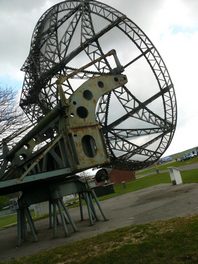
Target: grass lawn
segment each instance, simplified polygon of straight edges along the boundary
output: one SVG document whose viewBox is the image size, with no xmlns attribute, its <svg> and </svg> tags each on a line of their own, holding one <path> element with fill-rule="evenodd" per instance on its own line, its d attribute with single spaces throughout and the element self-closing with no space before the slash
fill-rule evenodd
<svg viewBox="0 0 198 264">
<path fill-rule="evenodd" d="M 12 214 L 14 215 L 10 215 L 2 216 L 0 218 L 0 228 L 3 227 L 11 225 L 16 223 L 17 221 L 17 219 L 16 214 Z"/>
<path fill-rule="evenodd" d="M 162 170 L 160 171 L 167 170 L 168 167 L 176 167 L 180 168 L 178 167 L 188 165 L 195 163 L 198 163 L 198 157 L 195 157 L 189 160 L 183 161 L 175 161 L 167 163 L 166 163 L 159 165 L 154 165 L 150 167 L 136 172 L 136 175 L 139 176 L 139 175 L 142 176 L 148 174 L 155 174 L 156 172 L 156 170 Z"/>
<path fill-rule="evenodd" d="M 134 181 L 128 182 L 124 185 L 123 184 L 119 184 L 115 185 L 114 190 L 115 188 L 115 193 L 103 196 L 98 200 L 103 200 L 120 195 L 130 192 L 139 190 L 145 188 L 160 184 L 166 183 L 170 183 L 171 184 L 170 178 L 167 172 L 162 174 L 156 174 L 141 178 L 138 179 Z"/>
<path fill-rule="evenodd" d="M 193 169 L 195 170 L 185 171 L 181 172 L 181 175 L 184 183 L 198 183 L 198 169 Z"/>
<path fill-rule="evenodd" d="M 44 251 L 33 256 L 20 258 L 6 263 L 11 264 L 41 264 L 45 263 L 50 264 L 103 264 L 141 264 L 168 264 L 198 264 L 198 216 L 190 216 L 192 217 L 178 218 L 166 221 L 159 221 L 154 223 L 142 225 L 134 225 L 102 234 L 92 238 L 80 241 L 74 242 L 64 246 L 58 247 L 52 250 Z"/>
<path fill-rule="evenodd" d="M 170 177 L 168 171 L 164 173 L 154 174 L 140 178 L 139 178 L 134 181 L 129 182 L 125 184 L 125 189 L 123 184 L 119 184 L 115 185 L 114 190 L 115 188 L 115 193 L 104 196 L 100 198 L 100 200 L 104 200 L 119 195 L 138 190 L 156 185 L 166 183 L 171 183 Z M 181 172 L 183 183 L 198 183 L 198 169 L 192 169 L 194 170 L 185 171 Z"/>
<path fill-rule="evenodd" d="M 17 223 L 17 216 L 16 214 L 12 214 L 12 215 L 1 216 L 0 219 L 0 228 L 7 227 L 8 227 Z M 42 216 L 42 217 L 35 218 L 34 213 L 35 212 L 31 212 L 33 219 L 38 220 L 44 218 L 46 218 L 46 216 Z"/>
</svg>

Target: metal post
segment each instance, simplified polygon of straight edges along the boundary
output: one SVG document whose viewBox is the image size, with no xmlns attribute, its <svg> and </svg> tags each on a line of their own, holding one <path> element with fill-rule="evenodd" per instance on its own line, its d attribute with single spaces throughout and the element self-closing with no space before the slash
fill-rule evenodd
<svg viewBox="0 0 198 264">
<path fill-rule="evenodd" d="M 61 218 L 65 234 L 66 237 L 69 236 L 69 232 L 67 226 L 67 224 L 64 217 L 61 206 L 60 198 L 58 199 L 57 199 L 55 203 L 57 203 L 57 204 Z"/>
<path fill-rule="evenodd" d="M 90 204 L 90 202 L 87 192 L 84 192 L 84 195 L 87 206 L 89 221 L 90 219 L 90 225 L 93 225 L 94 223 L 94 221 L 91 209 Z"/>
<path fill-rule="evenodd" d="M 53 237 L 56 237 L 57 231 L 57 220 L 56 205 L 54 201 L 52 202 L 53 208 Z"/>
<path fill-rule="evenodd" d="M 21 217 L 21 211 L 20 213 L 21 209 L 19 207 L 17 210 L 17 246 L 20 246 L 22 242 L 22 232 L 21 228 L 22 230 Z"/>
<path fill-rule="evenodd" d="M 91 190 L 91 193 L 95 201 L 102 216 L 104 220 L 104 221 L 108 221 L 108 220 L 105 216 L 103 212 L 99 202 L 95 193 L 94 190 Z"/>
<path fill-rule="evenodd" d="M 53 221 L 52 216 L 52 203 L 49 199 L 49 227 L 51 230 L 52 226 L 52 219 Z"/>
<path fill-rule="evenodd" d="M 90 206 L 92 211 L 93 217 L 94 217 L 96 221 L 100 221 L 99 220 L 97 216 L 93 201 L 92 196 L 90 192 L 87 193 L 90 201 Z"/>
<path fill-rule="evenodd" d="M 80 213 L 81 221 L 85 220 L 84 219 L 83 212 L 82 199 L 82 195 L 84 194 L 80 193 L 78 194 L 79 196 L 79 201 Z"/>
<path fill-rule="evenodd" d="M 30 229 L 31 234 L 32 232 L 33 239 L 35 242 L 38 241 L 38 238 L 36 234 L 36 229 L 34 223 L 32 219 L 31 214 L 28 207 L 26 207 L 25 209 L 24 207 L 24 211 L 28 222 Z"/>
<path fill-rule="evenodd" d="M 67 208 L 64 204 L 62 198 L 60 201 L 62 205 L 62 209 L 63 208 L 66 215 L 68 219 L 70 224 L 71 224 L 72 227 L 74 232 L 78 231 L 77 230 L 77 228 L 74 222 L 69 213 Z"/>
<path fill-rule="evenodd" d="M 22 240 L 24 241 L 26 239 L 27 233 L 27 227 L 25 215 L 25 210 L 23 206 L 21 209 L 21 230 Z"/>
</svg>

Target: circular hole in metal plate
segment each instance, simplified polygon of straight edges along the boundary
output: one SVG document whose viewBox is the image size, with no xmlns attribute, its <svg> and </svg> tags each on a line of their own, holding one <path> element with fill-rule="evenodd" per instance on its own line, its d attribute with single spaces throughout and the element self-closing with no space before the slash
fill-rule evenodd
<svg viewBox="0 0 198 264">
<path fill-rule="evenodd" d="M 97 152 L 97 149 L 95 140 L 92 136 L 88 135 L 84 135 L 86 136 L 83 136 L 82 140 L 82 144 L 83 150 L 86 156 L 89 157 L 94 158 L 92 157 L 96 156 Z"/>
<path fill-rule="evenodd" d="M 88 100 L 91 100 L 93 97 L 93 95 L 91 91 L 87 90 L 86 89 L 83 93 L 83 97 Z"/>
<path fill-rule="evenodd" d="M 81 106 L 77 108 L 77 115 L 81 118 L 86 118 L 88 115 L 88 111 L 85 107 Z"/>
<path fill-rule="evenodd" d="M 98 81 L 98 85 L 101 89 L 102 88 L 104 87 L 104 83 L 102 81 Z"/>
</svg>

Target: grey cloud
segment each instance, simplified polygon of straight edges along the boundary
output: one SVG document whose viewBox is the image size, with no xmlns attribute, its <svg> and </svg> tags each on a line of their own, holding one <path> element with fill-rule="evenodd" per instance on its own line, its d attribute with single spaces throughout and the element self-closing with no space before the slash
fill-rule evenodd
<svg viewBox="0 0 198 264">
<path fill-rule="evenodd" d="M 4 0 L 0 0 L 0 34 L 1 38 L 0 45 L 0 74 L 2 73 L 5 65 L 10 65 L 15 68 L 19 70 L 28 54 L 29 50 L 32 33 L 35 26 L 38 20 L 43 13 L 46 9 L 48 7 L 54 4 L 57 1 L 53 1 L 25 0 L 14 0 L 10 1 Z"/>
<path fill-rule="evenodd" d="M 166 0 L 154 0 L 150 1 L 146 0 L 140 0 L 130 1 L 132 0 L 114 1 L 110 0 L 108 1 L 104 1 L 107 3 L 118 10 L 123 13 L 140 27 L 141 27 L 143 31 L 147 31 L 152 23 L 153 20 L 157 11 L 163 3 Z"/>
<path fill-rule="evenodd" d="M 20 12 L 28 12 L 32 10 L 33 9 L 39 9 L 42 5 L 41 3 L 47 1 L 33 0 L 11 0 L 9 1 L 5 0 L 1 0 L 0 4 L 1 8 L 1 12 L 11 12 L 9 13 L 15 12 L 19 13 Z"/>
</svg>

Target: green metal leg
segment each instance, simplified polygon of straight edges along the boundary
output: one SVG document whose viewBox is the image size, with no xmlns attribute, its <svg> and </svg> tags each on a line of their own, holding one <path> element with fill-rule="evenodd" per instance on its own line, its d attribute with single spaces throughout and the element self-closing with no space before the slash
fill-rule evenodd
<svg viewBox="0 0 198 264">
<path fill-rule="evenodd" d="M 26 208 L 24 208 L 25 215 L 27 219 L 30 229 L 31 234 L 32 232 L 33 239 L 35 242 L 38 241 L 38 236 L 37 238 L 35 226 L 33 221 L 28 207 Z"/>
<path fill-rule="evenodd" d="M 82 198 L 82 193 L 79 193 L 79 202 L 80 212 L 80 216 L 82 222 L 84 220 L 83 211 Z"/>
<path fill-rule="evenodd" d="M 56 205 L 53 201 L 53 236 L 55 239 L 57 232 L 57 216 L 56 209 Z"/>
<path fill-rule="evenodd" d="M 93 198 L 90 192 L 88 192 L 88 194 L 90 202 L 90 206 L 94 217 L 96 221 L 99 221 L 99 218 L 97 216 L 94 204 L 92 197 Z"/>
<path fill-rule="evenodd" d="M 63 201 L 61 197 L 60 202 L 61 200 L 61 205 L 63 210 L 63 214 L 66 222 L 68 224 L 70 224 L 70 221 L 65 211 L 65 206 Z"/>
<path fill-rule="evenodd" d="M 89 221 L 90 221 L 90 225 L 93 225 L 94 223 L 93 217 L 90 205 L 90 201 L 87 193 L 85 191 L 84 195 L 87 206 Z"/>
<path fill-rule="evenodd" d="M 53 206 L 51 201 L 49 201 L 49 228 L 51 229 L 53 224 L 51 223 L 53 222 L 52 211 L 53 208 L 51 207 Z"/>
<path fill-rule="evenodd" d="M 21 227 L 22 229 L 21 218 L 21 213 L 20 211 L 22 210 L 18 209 L 17 210 L 17 246 L 21 246 L 22 242 L 22 231 Z"/>
<path fill-rule="evenodd" d="M 66 237 L 69 236 L 69 232 L 67 226 L 67 222 L 66 224 L 65 218 L 62 211 L 60 199 L 56 199 L 58 200 L 56 202 L 58 207 L 62 222 L 64 229 L 65 235 Z"/>
<path fill-rule="evenodd" d="M 62 205 L 62 207 L 68 219 L 70 224 L 71 224 L 72 227 L 74 232 L 78 231 L 77 230 L 77 228 L 74 222 L 69 213 L 67 208 L 64 204 L 62 198 L 60 201 Z"/>
<path fill-rule="evenodd" d="M 27 234 L 27 227 L 25 215 L 25 209 L 22 207 L 20 211 L 21 213 L 21 237 L 23 241 L 25 241 Z"/>
<path fill-rule="evenodd" d="M 65 210 L 64 209 L 63 213 L 65 220 L 67 224 L 70 224 L 70 222 L 68 218 L 66 212 L 65 214 Z"/>
<path fill-rule="evenodd" d="M 95 201 L 102 216 L 104 220 L 104 221 L 108 221 L 108 220 L 105 216 L 103 212 L 99 202 L 95 193 L 94 190 L 91 190 L 91 193 Z"/>
</svg>

